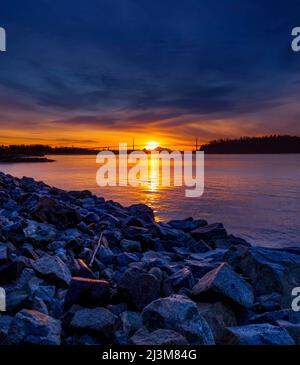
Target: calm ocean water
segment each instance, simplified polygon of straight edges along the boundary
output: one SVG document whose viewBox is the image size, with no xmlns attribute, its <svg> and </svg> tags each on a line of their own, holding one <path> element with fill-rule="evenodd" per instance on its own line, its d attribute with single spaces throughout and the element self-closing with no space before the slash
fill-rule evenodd
<svg viewBox="0 0 300 365">
<path fill-rule="evenodd" d="M 219 221 L 224 223 L 229 232 L 247 239 L 250 243 L 263 246 L 281 247 L 286 246 L 300 246 L 300 155 L 210 155 L 205 157 L 205 192 L 203 196 L 198 198 L 185 198 L 184 187 L 170 188 L 162 188 L 153 177 L 139 188 L 125 187 L 113 187 L 99 188 L 96 183 L 96 172 L 99 167 L 94 156 L 54 156 L 56 162 L 47 164 L 0 164 L 0 171 L 20 177 L 29 176 L 57 187 L 69 190 L 77 190 L 88 189 L 100 196 L 117 201 L 126 206 L 141 202 L 147 204 L 153 208 L 159 220 L 182 219 L 190 216 L 207 219 L 211 223 Z"/>
</svg>

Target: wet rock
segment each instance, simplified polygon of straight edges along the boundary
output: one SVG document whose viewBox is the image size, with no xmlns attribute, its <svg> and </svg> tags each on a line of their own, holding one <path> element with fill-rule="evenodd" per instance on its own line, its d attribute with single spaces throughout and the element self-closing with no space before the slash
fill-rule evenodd
<svg viewBox="0 0 300 365">
<path fill-rule="evenodd" d="M 180 334 L 172 330 L 164 329 L 159 329 L 150 333 L 146 328 L 142 328 L 141 330 L 137 331 L 133 337 L 131 337 L 131 342 L 135 345 L 158 345 L 162 346 L 165 345 L 189 345 L 188 341 Z"/>
<path fill-rule="evenodd" d="M 110 285 L 108 281 L 83 278 L 74 277 L 71 281 L 65 299 L 65 307 L 68 308 L 75 304 L 90 308 L 102 306 L 108 304 L 111 297 Z"/>
<path fill-rule="evenodd" d="M 130 206 L 128 209 L 131 215 L 135 216 L 141 219 L 146 222 L 152 223 L 154 220 L 154 214 L 152 209 L 146 205 L 142 204 L 137 204 Z"/>
<path fill-rule="evenodd" d="M 61 325 L 59 321 L 39 312 L 32 310 L 24 309 L 15 316 L 11 322 L 8 334 L 7 342 L 14 345 L 27 344 L 50 345 L 60 345 L 61 341 Z"/>
<path fill-rule="evenodd" d="M 208 224 L 206 220 L 199 220 L 201 219 L 195 220 L 191 217 L 183 220 L 172 220 L 168 222 L 168 226 L 169 225 L 173 228 L 184 231 L 185 232 L 190 232 L 197 229 L 198 228 L 206 226 Z"/>
<path fill-rule="evenodd" d="M 117 316 L 120 316 L 123 312 L 127 311 L 127 304 L 125 303 L 121 303 L 117 304 L 111 304 L 107 305 L 107 309 L 111 311 L 111 312 Z"/>
<path fill-rule="evenodd" d="M 258 314 L 254 313 L 251 313 L 246 316 L 242 316 L 239 320 L 240 323 L 245 324 L 258 324 L 267 323 L 275 325 L 277 324 L 277 322 L 281 320 L 290 322 L 295 324 L 300 323 L 300 312 L 293 311 L 292 309 L 282 309 L 284 310 L 280 310 L 262 313 Z"/>
<path fill-rule="evenodd" d="M 205 319 L 200 314 L 198 310 L 197 305 L 186 297 L 178 295 L 174 295 L 166 298 L 156 300 L 149 304 L 142 312 L 143 322 L 150 331 L 154 331 L 158 329 L 167 329 L 175 331 L 181 334 L 193 345 L 205 345 L 214 344 L 213 335 Z"/>
<path fill-rule="evenodd" d="M 114 261 L 114 256 L 113 252 L 109 248 L 102 246 L 101 246 L 98 251 L 97 253 L 97 257 L 103 264 L 108 265 L 112 264 Z"/>
<path fill-rule="evenodd" d="M 202 227 L 196 229 L 191 232 L 191 235 L 194 239 L 199 240 L 203 240 L 206 242 L 210 241 L 212 239 L 219 238 L 223 238 L 227 236 L 227 233 L 222 223 L 214 223 L 216 224 L 212 224 Z"/>
<path fill-rule="evenodd" d="M 154 223 L 152 230 L 157 236 L 164 240 L 170 240 L 181 241 L 188 240 L 188 235 L 182 231 L 181 230 L 177 230 L 173 228 L 169 227 L 165 224 L 160 223 Z"/>
<path fill-rule="evenodd" d="M 7 246 L 4 244 L 0 243 L 0 264 L 6 262 L 8 258 L 8 253 Z"/>
<path fill-rule="evenodd" d="M 224 263 L 215 269 L 211 271 L 199 280 L 192 290 L 192 295 L 197 298 L 204 298 L 209 299 L 216 298 L 220 298 L 229 300 L 243 307 L 250 308 L 253 306 L 253 291 L 251 286 L 243 279 L 237 274 L 233 271 L 231 267 Z"/>
<path fill-rule="evenodd" d="M 33 269 L 41 276 L 59 285 L 68 286 L 72 278 L 70 271 L 64 262 L 57 256 L 46 255 L 36 260 L 32 265 Z"/>
<path fill-rule="evenodd" d="M 1 285 L 6 284 L 18 278 L 25 267 L 25 263 L 18 261 L 10 261 L 0 265 L 0 283 Z"/>
<path fill-rule="evenodd" d="M 183 268 L 172 275 L 168 278 L 168 281 L 174 290 L 177 291 L 181 289 L 182 288 L 186 288 L 191 289 L 195 284 L 195 280 L 191 271 L 187 268 Z"/>
<path fill-rule="evenodd" d="M 7 240 L 17 245 L 24 243 L 25 238 L 26 238 L 23 230 L 23 226 L 22 226 L 21 222 L 16 222 L 18 223 L 14 223 L 6 225 L 1 227 L 2 234 L 6 239 Z"/>
<path fill-rule="evenodd" d="M 31 212 L 32 217 L 39 222 L 48 223 L 52 224 L 57 227 L 62 229 L 72 227 L 80 222 L 80 217 L 76 210 L 64 204 L 46 196 L 42 196 L 39 200 L 37 204 Z"/>
<path fill-rule="evenodd" d="M 300 286 L 300 255 L 273 249 L 253 247 L 248 250 L 246 255 L 240 263 L 240 268 L 243 274 L 250 279 L 250 281 L 253 286 L 256 301 L 263 302 L 260 298 L 268 294 L 277 293 L 278 295 L 278 303 L 283 309 L 291 306 L 291 292 L 294 287 Z"/>
<path fill-rule="evenodd" d="M 7 338 L 8 333 L 11 322 L 13 318 L 13 317 L 6 315 L 1 315 L 0 318 L 0 345 L 3 344 L 5 344 L 5 342 Z"/>
<path fill-rule="evenodd" d="M 123 275 L 119 283 L 120 288 L 128 300 L 137 308 L 141 310 L 148 304 L 156 299 L 160 297 L 160 284 L 156 277 L 153 275 L 145 273 L 141 273 L 135 270 L 129 269 Z"/>
<path fill-rule="evenodd" d="M 123 251 L 128 252 L 141 252 L 141 244 L 137 241 L 130 240 L 124 239 L 120 242 L 120 246 Z"/>
<path fill-rule="evenodd" d="M 300 323 L 293 323 L 286 321 L 282 320 L 278 320 L 280 321 L 277 321 L 277 325 L 286 330 L 293 339 L 296 345 L 300 345 Z"/>
<path fill-rule="evenodd" d="M 214 303 L 198 303 L 197 306 L 200 313 L 205 319 L 210 327 L 212 331 L 216 344 L 222 344 L 222 340 L 225 332 L 225 327 L 237 326 L 237 320 L 233 311 L 230 306 L 221 302 L 216 302 Z"/>
<path fill-rule="evenodd" d="M 291 336 L 289 334 L 284 328 L 278 327 L 268 324 L 259 324 L 255 325 L 251 325 L 236 327 L 229 327 L 226 329 L 226 333 L 223 339 L 223 344 L 240 345 L 294 345 L 295 343 Z"/>
<path fill-rule="evenodd" d="M 187 266 L 193 274 L 194 278 L 198 279 L 202 277 L 206 274 L 211 271 L 217 267 L 217 264 L 212 263 L 208 263 L 204 261 L 192 260 L 187 260 Z"/>
<path fill-rule="evenodd" d="M 197 242 L 195 240 L 191 239 L 191 240 L 185 242 L 185 247 L 189 247 L 188 248 L 190 252 L 200 253 L 204 253 L 210 251 L 211 251 L 211 249 L 205 242 L 201 240 Z"/>
<path fill-rule="evenodd" d="M 19 311 L 23 308 L 27 306 L 26 305 L 29 301 L 29 297 L 28 292 L 20 290 L 14 290 L 7 293 L 6 294 L 6 308 L 8 313 L 11 314 L 15 313 Z"/>
<path fill-rule="evenodd" d="M 138 329 L 142 327 L 143 321 L 142 323 L 142 318 L 140 313 L 131 311 L 125 311 L 121 313 L 122 328 L 126 336 L 132 336 Z"/>
<path fill-rule="evenodd" d="M 57 235 L 57 231 L 53 225 L 51 225 L 44 223 L 40 223 L 30 220 L 27 221 L 27 226 L 24 230 L 25 235 L 28 240 L 33 243 L 37 244 L 42 245 L 46 244 L 55 240 Z"/>
<path fill-rule="evenodd" d="M 131 263 L 140 261 L 139 260 L 139 259 L 135 254 L 131 253 L 124 253 L 117 255 L 116 258 L 117 263 L 121 266 L 127 266 Z"/>
<path fill-rule="evenodd" d="M 75 312 L 75 314 L 71 322 L 71 327 L 78 330 L 82 330 L 87 331 L 93 333 L 97 333 L 101 336 L 108 339 L 112 337 L 116 329 L 117 323 L 117 316 L 116 316 L 108 310 L 104 308 L 97 308 L 93 309 L 81 309 Z"/>
<path fill-rule="evenodd" d="M 251 244 L 246 241 L 246 240 L 232 236 L 229 236 L 225 238 L 218 238 L 214 239 L 210 242 L 210 246 L 215 249 L 217 248 L 226 249 L 239 245 L 241 245 L 245 247 L 251 247 Z"/>
<path fill-rule="evenodd" d="M 213 264 L 219 263 L 219 264 L 226 261 L 225 258 L 228 252 L 228 250 L 224 249 L 214 249 L 216 250 L 211 250 L 207 252 L 201 253 L 193 253 L 190 257 L 190 259 L 198 260 L 204 262 L 211 263 L 215 263 Z"/>
</svg>

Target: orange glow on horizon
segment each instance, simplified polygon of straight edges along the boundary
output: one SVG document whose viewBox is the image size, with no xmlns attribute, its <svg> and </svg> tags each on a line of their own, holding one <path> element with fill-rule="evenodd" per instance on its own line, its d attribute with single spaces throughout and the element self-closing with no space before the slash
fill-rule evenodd
<svg viewBox="0 0 300 365">
<path fill-rule="evenodd" d="M 159 143 L 154 141 L 149 141 L 151 142 L 147 142 L 145 147 L 147 151 L 148 149 L 148 151 L 155 150 L 158 146 L 159 148 Z"/>
</svg>

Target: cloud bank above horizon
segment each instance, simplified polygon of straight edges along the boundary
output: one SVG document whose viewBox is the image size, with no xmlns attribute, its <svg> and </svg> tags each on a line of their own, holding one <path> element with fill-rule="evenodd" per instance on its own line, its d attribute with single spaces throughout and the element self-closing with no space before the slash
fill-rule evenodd
<svg viewBox="0 0 300 365">
<path fill-rule="evenodd" d="M 27 143 L 46 142 L 51 144 L 98 145 L 121 138 L 125 140 L 135 135 L 143 141 L 149 137 L 171 142 L 188 141 L 196 136 L 202 141 L 223 137 L 270 134 L 300 134 L 299 113 L 300 55 L 291 51 L 291 29 L 297 25 L 300 3 L 293 0 L 287 5 L 285 1 L 255 0 L 217 2 L 192 0 L 186 1 L 107 0 L 73 1 L 28 0 L 26 4 L 11 0 L 1 8 L 0 23 L 7 30 L 7 53 L 0 53 L 0 143 L 23 141 Z"/>
</svg>

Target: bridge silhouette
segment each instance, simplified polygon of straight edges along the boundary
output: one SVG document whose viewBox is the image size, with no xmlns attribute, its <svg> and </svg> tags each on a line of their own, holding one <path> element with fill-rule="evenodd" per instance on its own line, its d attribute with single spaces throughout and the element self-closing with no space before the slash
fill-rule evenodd
<svg viewBox="0 0 300 365">
<path fill-rule="evenodd" d="M 191 144 L 184 143 L 172 144 L 163 144 L 163 146 L 158 146 L 161 148 L 167 148 L 171 150 L 175 150 L 179 147 L 184 148 L 189 148 L 193 150 L 199 150 L 200 146 L 198 144 L 198 140 L 196 137 L 195 143 Z M 99 146 L 92 148 L 95 150 L 115 150 L 119 149 L 119 145 L 102 145 L 104 146 Z M 136 150 L 134 149 L 142 150 L 145 148 L 145 144 L 135 144 L 133 138 L 133 143 L 131 144 L 128 143 L 128 150 Z"/>
</svg>

